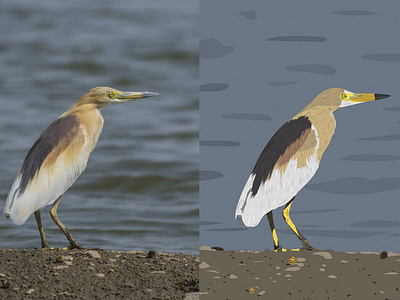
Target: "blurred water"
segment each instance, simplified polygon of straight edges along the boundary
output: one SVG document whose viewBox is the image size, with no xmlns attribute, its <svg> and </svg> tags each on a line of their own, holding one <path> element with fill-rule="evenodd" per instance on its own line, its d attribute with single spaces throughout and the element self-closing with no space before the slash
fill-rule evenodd
<svg viewBox="0 0 400 300">
<path fill-rule="evenodd" d="M 196 254 L 198 247 L 198 4 L 194 1 L 173 0 L 168 2 L 156 1 L 116 1 L 106 0 L 93 2 L 87 1 L 18 1 L 1 1 L 0 36 L 0 151 L 1 155 L 0 182 L 1 206 L 29 148 L 44 129 L 91 88 L 98 86 L 108 86 L 127 91 L 153 91 L 161 94 L 157 97 L 109 107 L 102 111 L 105 123 L 99 142 L 91 156 L 86 170 L 71 189 L 64 195 L 59 207 L 59 217 L 82 246 L 122 250 L 156 250 Z M 35 220 L 32 216 L 23 226 L 16 227 L 8 220 L 0 218 L 0 248 L 24 248 L 41 247 Z M 47 239 L 52 246 L 64 246 L 69 243 L 48 216 L 48 206 L 42 214 Z"/>
</svg>

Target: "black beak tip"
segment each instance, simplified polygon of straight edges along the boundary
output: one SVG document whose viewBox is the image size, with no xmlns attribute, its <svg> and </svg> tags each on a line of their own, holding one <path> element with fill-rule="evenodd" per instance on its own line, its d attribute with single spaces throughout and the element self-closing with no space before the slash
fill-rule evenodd
<svg viewBox="0 0 400 300">
<path fill-rule="evenodd" d="M 375 94 L 375 100 L 378 100 L 387 98 L 391 96 L 392 95 L 384 94 Z"/>
</svg>

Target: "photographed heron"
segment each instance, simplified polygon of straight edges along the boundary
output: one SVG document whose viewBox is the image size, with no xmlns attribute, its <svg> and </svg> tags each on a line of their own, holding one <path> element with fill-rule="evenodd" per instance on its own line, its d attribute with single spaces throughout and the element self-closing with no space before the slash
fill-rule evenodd
<svg viewBox="0 0 400 300">
<path fill-rule="evenodd" d="M 279 243 L 273 220 L 272 210 L 284 205 L 283 218 L 302 243 L 304 249 L 310 250 L 314 249 L 291 221 L 289 214 L 290 208 L 296 195 L 314 175 L 318 168 L 323 154 L 327 148 L 334 133 L 336 123 L 333 112 L 339 108 L 386 98 L 391 95 L 379 94 L 367 94 L 355 93 L 339 88 L 332 88 L 321 93 L 308 105 L 300 112 L 281 127 L 272 137 L 265 147 L 257 161 L 247 181 L 239 199 L 236 209 L 235 217 L 242 220 L 247 227 L 256 227 L 266 213 L 273 237 L 274 247 L 275 252 L 287 251 Z"/>
<path fill-rule="evenodd" d="M 122 103 L 142 98 L 152 97 L 159 94 L 151 92 L 124 92 L 108 87 L 96 87 L 86 94 L 68 110 L 52 123 L 38 138 L 28 153 L 17 176 L 14 181 L 7 198 L 3 212 L 6 218 L 10 218 L 15 225 L 23 225 L 33 212 L 37 222 L 43 248 L 49 248 L 42 225 L 40 211 L 44 206 L 53 204 L 50 211 L 51 217 L 68 239 L 72 248 L 82 248 L 57 217 L 57 207 L 62 196 L 72 185 L 85 169 L 90 154 L 97 142 L 103 127 L 104 121 L 100 112 L 102 108 L 114 104 Z"/>
</svg>

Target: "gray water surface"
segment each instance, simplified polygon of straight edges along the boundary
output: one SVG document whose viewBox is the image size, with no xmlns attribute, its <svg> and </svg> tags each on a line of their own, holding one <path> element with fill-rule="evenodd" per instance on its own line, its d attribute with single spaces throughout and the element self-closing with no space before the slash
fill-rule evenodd
<svg viewBox="0 0 400 300">
<path fill-rule="evenodd" d="M 1 1 L 0 36 L 0 149 L 1 156 L 0 183 L 1 211 L 11 185 L 30 147 L 43 130 L 90 89 L 97 86 L 108 86 L 127 91 L 151 91 L 161 93 L 156 97 L 108 107 L 101 111 L 106 122 L 97 146 L 91 156 L 86 170 L 71 189 L 66 192 L 59 205 L 59 217 L 82 246 L 121 250 L 157 250 L 168 252 L 198 253 L 198 6 L 196 2 L 175 0 L 166 2 L 154 1 L 52 1 Z M 14 226 L 9 219 L 0 218 L 0 248 L 27 248 L 40 247 L 40 240 L 33 215 L 23 226 Z M 68 242 L 50 218 L 47 206 L 42 214 L 46 234 L 51 247 L 68 246 Z"/>
</svg>

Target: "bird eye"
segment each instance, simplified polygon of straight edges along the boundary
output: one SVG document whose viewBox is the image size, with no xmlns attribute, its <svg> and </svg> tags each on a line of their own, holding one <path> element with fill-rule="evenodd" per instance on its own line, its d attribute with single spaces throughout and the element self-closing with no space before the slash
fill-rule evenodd
<svg viewBox="0 0 400 300">
<path fill-rule="evenodd" d="M 109 95 L 110 98 L 113 98 L 114 96 L 114 92 L 110 92 Z"/>
<path fill-rule="evenodd" d="M 346 93 L 342 93 L 340 96 L 342 100 L 346 99 L 347 97 Z"/>
</svg>

